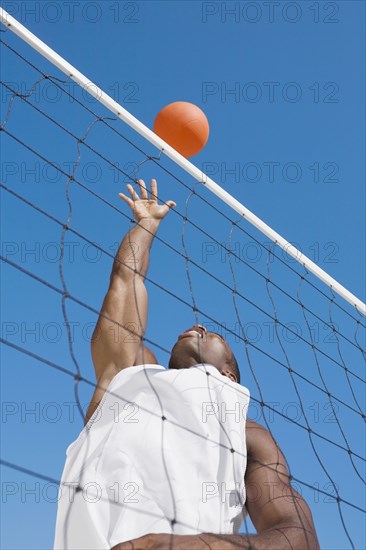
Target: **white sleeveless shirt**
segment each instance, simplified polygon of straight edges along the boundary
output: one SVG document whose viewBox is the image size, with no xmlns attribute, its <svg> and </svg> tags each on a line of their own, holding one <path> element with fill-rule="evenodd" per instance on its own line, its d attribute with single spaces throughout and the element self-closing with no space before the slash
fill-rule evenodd
<svg viewBox="0 0 366 550">
<path fill-rule="evenodd" d="M 245 515 L 245 494 L 244 477 L 247 459 L 245 435 L 245 423 L 249 400 L 249 390 L 222 375 L 213 365 L 201 364 L 187 369 L 173 370 L 157 365 L 143 365 L 124 369 L 113 378 L 98 408 L 75 442 L 69 446 L 60 486 L 54 548 L 58 550 L 88 550 L 109 549 L 119 543 L 151 533 L 171 533 L 185 535 L 203 533 L 233 534 L 238 531 Z"/>
</svg>

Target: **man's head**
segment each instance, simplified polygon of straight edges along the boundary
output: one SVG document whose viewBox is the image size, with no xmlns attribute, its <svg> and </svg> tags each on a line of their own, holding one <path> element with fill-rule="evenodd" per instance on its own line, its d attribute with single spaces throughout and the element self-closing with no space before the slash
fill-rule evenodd
<svg viewBox="0 0 366 550">
<path fill-rule="evenodd" d="M 240 373 L 236 359 L 231 349 L 223 337 L 216 333 L 208 332 L 206 328 L 200 325 L 195 325 L 182 333 L 173 347 L 169 363 L 169 368 L 176 369 L 188 368 L 197 364 L 204 363 L 210 364 L 216 367 L 220 373 L 228 377 L 234 381 L 240 383 Z"/>
</svg>

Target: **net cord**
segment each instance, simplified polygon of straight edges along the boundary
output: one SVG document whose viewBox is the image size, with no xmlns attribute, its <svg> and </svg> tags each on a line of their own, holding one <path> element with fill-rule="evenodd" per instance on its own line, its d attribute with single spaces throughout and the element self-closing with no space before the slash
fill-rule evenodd
<svg viewBox="0 0 366 550">
<path fill-rule="evenodd" d="M 4 25 L 32 47 L 70 78 L 78 84 L 108 109 L 156 147 L 229 206 L 306 268 L 364 315 L 366 315 L 366 305 L 359 299 L 296 248 L 238 201 L 215 182 L 180 154 L 132 115 L 100 88 L 53 50 L 21 24 L 1 7 L 0 10 L 0 20 Z"/>
</svg>

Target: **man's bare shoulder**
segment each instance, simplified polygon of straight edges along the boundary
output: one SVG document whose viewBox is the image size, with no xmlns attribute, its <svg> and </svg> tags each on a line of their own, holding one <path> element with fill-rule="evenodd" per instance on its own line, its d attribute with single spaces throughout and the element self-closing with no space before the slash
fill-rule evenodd
<svg viewBox="0 0 366 550">
<path fill-rule="evenodd" d="M 263 426 L 257 422 L 254 421 L 248 418 L 246 420 L 246 430 L 247 436 L 252 437 L 256 436 L 265 438 L 268 437 L 272 437 L 269 431 Z"/>
<path fill-rule="evenodd" d="M 270 459 L 271 455 L 278 454 L 279 448 L 274 438 L 268 429 L 256 422 L 250 419 L 246 419 L 246 441 L 248 456 L 252 458 Z"/>
</svg>

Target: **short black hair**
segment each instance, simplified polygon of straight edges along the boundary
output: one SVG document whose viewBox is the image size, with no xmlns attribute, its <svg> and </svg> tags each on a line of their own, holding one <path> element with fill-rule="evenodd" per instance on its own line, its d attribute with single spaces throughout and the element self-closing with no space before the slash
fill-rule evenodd
<svg viewBox="0 0 366 550">
<path fill-rule="evenodd" d="M 228 363 L 232 370 L 232 371 L 236 378 L 238 384 L 239 383 L 240 385 L 240 372 L 239 368 L 238 363 L 233 352 L 232 352 L 230 361 Z"/>
</svg>

